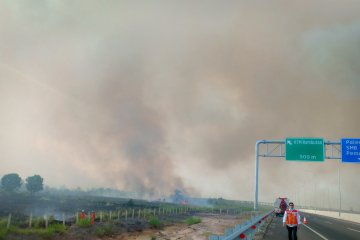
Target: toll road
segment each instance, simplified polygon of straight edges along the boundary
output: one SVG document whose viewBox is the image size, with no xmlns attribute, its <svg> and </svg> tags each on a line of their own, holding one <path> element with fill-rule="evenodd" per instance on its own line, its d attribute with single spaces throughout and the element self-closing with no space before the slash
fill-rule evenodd
<svg viewBox="0 0 360 240">
<path fill-rule="evenodd" d="M 340 239 L 355 240 L 360 239 L 360 224 L 356 223 L 318 215 L 305 213 L 300 212 L 301 220 L 305 216 L 308 222 L 306 225 L 302 224 L 299 228 L 297 233 L 299 240 L 304 239 L 311 239 L 315 240 L 319 239 L 328 240 L 336 240 Z M 264 239 L 269 240 L 275 240 L 288 239 L 286 227 L 283 227 L 282 222 L 282 217 L 274 217 L 273 221 L 270 224 L 264 237 Z"/>
</svg>

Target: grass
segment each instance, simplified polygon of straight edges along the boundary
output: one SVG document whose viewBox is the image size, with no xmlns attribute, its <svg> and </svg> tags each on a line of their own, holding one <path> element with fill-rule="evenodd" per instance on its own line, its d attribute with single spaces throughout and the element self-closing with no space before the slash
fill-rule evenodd
<svg viewBox="0 0 360 240">
<path fill-rule="evenodd" d="M 6 239 L 5 238 L 5 237 L 7 234 L 7 230 L 4 228 L 0 228 L 0 240 Z"/>
<path fill-rule="evenodd" d="M 90 218 L 86 218 L 82 219 L 79 219 L 78 223 L 76 224 L 80 227 L 87 228 L 92 226 Z"/>
<path fill-rule="evenodd" d="M 5 237 L 9 234 L 28 235 L 36 235 L 43 238 L 48 238 L 52 237 L 55 233 L 59 233 L 61 234 L 66 232 L 66 227 L 65 227 L 61 224 L 55 223 L 57 224 L 50 224 L 47 229 L 41 228 L 29 228 L 23 229 L 13 226 L 12 226 L 8 229 L 1 227 L 0 230 L 0 240 L 5 239 Z"/>
<path fill-rule="evenodd" d="M 38 229 L 44 228 L 45 224 L 45 220 L 42 218 L 37 218 L 33 219 L 33 226 L 35 229 L 40 228 Z"/>
<path fill-rule="evenodd" d="M 0 220 L 0 229 L 2 227 L 6 227 L 7 223 L 7 219 L 3 218 L 1 219 Z"/>
<path fill-rule="evenodd" d="M 188 218 L 185 220 L 186 224 L 191 225 L 196 224 L 201 222 L 201 219 L 197 217 L 191 217 L 189 218 Z"/>
<path fill-rule="evenodd" d="M 54 233 L 58 233 L 62 234 L 66 232 L 66 227 L 62 224 L 58 223 L 54 223 L 54 224 L 49 225 L 47 231 L 50 232 Z"/>
<path fill-rule="evenodd" d="M 161 228 L 161 224 L 160 220 L 156 217 L 151 217 L 149 221 L 150 226 L 151 228 L 155 228 L 157 229 Z"/>
<path fill-rule="evenodd" d="M 95 232 L 95 234 L 99 237 L 108 236 L 112 235 L 113 231 L 112 233 L 112 227 L 110 225 L 106 225 L 104 226 L 98 227 Z"/>
</svg>

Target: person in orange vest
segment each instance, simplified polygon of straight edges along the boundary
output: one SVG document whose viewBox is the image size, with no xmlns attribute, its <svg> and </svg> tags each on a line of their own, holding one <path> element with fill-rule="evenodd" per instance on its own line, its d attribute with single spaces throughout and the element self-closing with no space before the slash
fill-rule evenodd
<svg viewBox="0 0 360 240">
<path fill-rule="evenodd" d="M 285 212 L 283 218 L 283 226 L 287 225 L 286 226 L 288 231 L 288 239 L 291 240 L 297 240 L 297 229 L 298 229 L 300 224 L 301 224 L 300 216 L 299 212 L 295 209 L 294 208 L 294 203 L 292 202 L 289 203 L 289 207 Z"/>
<path fill-rule="evenodd" d="M 85 210 L 82 210 L 79 215 L 79 219 L 85 219 L 86 215 L 84 211 Z"/>
<path fill-rule="evenodd" d="M 93 210 L 90 215 L 91 224 L 94 225 L 95 217 L 95 213 Z"/>
</svg>

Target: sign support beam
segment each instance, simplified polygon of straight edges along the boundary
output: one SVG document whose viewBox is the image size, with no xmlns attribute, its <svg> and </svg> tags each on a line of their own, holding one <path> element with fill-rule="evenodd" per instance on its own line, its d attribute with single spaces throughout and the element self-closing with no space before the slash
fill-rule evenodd
<svg viewBox="0 0 360 240">
<path fill-rule="evenodd" d="M 259 163 L 259 157 L 270 157 L 285 158 L 285 152 L 282 151 L 285 149 L 285 140 L 258 140 L 255 145 L 255 191 L 254 210 L 258 210 L 258 185 Z M 341 141 L 324 141 L 324 149 L 325 159 L 341 159 Z M 261 145 L 266 145 L 266 152 L 262 153 Z M 339 193 L 340 191 L 340 171 L 339 173 Z M 341 198 L 340 201 L 341 202 Z"/>
</svg>

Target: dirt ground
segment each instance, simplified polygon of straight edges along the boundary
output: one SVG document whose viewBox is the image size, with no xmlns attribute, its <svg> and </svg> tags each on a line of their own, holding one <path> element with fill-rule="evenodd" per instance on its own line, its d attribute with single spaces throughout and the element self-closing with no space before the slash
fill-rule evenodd
<svg viewBox="0 0 360 240">
<path fill-rule="evenodd" d="M 226 228 L 230 228 L 245 221 L 247 217 L 243 216 L 242 217 L 238 216 L 222 215 L 214 215 L 209 214 L 203 215 L 196 216 L 201 218 L 202 222 L 198 224 L 196 224 L 189 226 L 185 224 L 179 223 L 168 226 L 163 229 L 159 230 L 151 229 L 145 230 L 141 232 L 125 233 L 116 236 L 104 238 L 101 239 L 108 240 L 149 240 L 153 239 L 160 240 L 207 240 L 209 235 L 214 234 L 223 234 Z"/>
<path fill-rule="evenodd" d="M 143 220 L 135 220 L 124 223 L 123 222 L 103 223 L 97 223 L 94 227 L 86 228 L 82 228 L 75 225 L 70 228 L 65 234 L 58 234 L 51 238 L 54 240 L 131 240 L 207 240 L 209 235 L 215 234 L 220 235 L 224 234 L 226 228 L 232 228 L 237 224 L 241 224 L 251 217 L 248 215 L 228 215 L 206 214 L 197 214 L 193 216 L 201 218 L 201 223 L 196 224 L 189 226 L 184 223 L 185 217 L 179 218 L 172 221 L 167 220 L 167 225 L 161 229 L 150 229 L 147 221 Z M 39 240 L 44 238 L 34 235 L 17 235 L 11 234 L 4 239 L 9 240 L 22 239 L 30 240 Z M 107 226 L 111 226 L 111 235 L 107 236 L 97 237 L 96 230 L 99 228 L 103 228 Z M 267 224 L 264 224 L 259 233 L 254 239 L 262 239 L 262 235 L 266 229 Z"/>
</svg>

